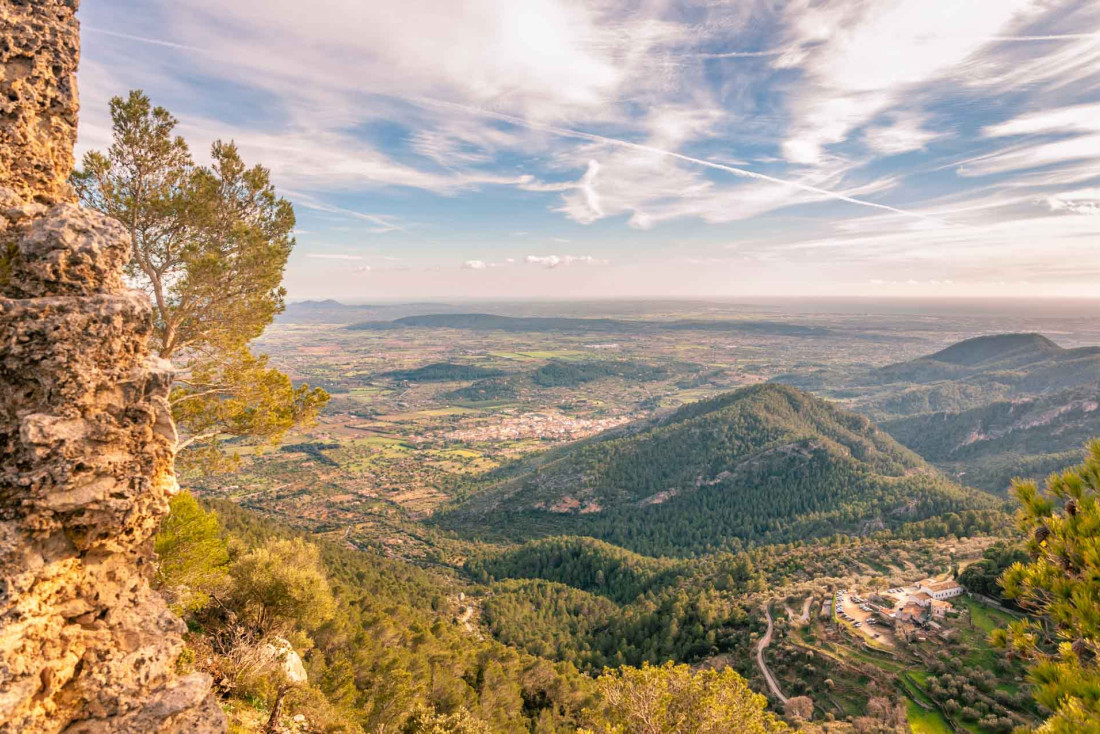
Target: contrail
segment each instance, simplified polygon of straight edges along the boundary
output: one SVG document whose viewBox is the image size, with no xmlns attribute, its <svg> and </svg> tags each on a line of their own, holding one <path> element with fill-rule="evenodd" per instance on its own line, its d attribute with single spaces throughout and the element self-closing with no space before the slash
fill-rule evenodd
<svg viewBox="0 0 1100 734">
<path fill-rule="evenodd" d="M 788 48 L 786 49 L 776 49 L 760 51 L 738 51 L 692 54 L 692 56 L 703 58 L 719 59 L 726 58 L 743 58 L 764 57 L 781 55 L 792 49 Z"/>
<path fill-rule="evenodd" d="M 697 165 L 727 172 L 740 177 L 769 182 L 835 200 L 924 220 L 948 224 L 923 214 L 849 196 L 841 193 L 802 183 L 778 178 L 750 170 L 723 164 L 643 144 L 531 121 L 521 117 L 445 101 L 423 98 L 406 98 L 411 101 L 427 106 L 443 106 L 498 119 L 527 128 L 551 133 L 563 137 L 578 139 L 631 149 L 680 160 Z"/>
<path fill-rule="evenodd" d="M 207 55 L 217 55 L 215 51 L 198 47 L 118 32 L 98 28 L 86 25 L 82 25 L 81 32 L 90 32 L 137 42 L 181 50 L 194 52 Z"/>
<path fill-rule="evenodd" d="M 295 198 L 297 203 L 307 208 L 328 213 L 342 214 L 375 224 L 378 228 L 372 233 L 383 233 L 391 231 L 406 231 L 405 229 L 390 221 L 384 216 L 365 213 L 350 209 L 335 206 L 319 201 L 311 195 L 291 190 L 286 190 L 283 192 Z"/>
<path fill-rule="evenodd" d="M 930 216 L 854 197 L 808 184 L 778 178 L 746 169 L 727 165 L 639 143 L 531 121 L 521 117 L 445 101 L 420 97 L 400 97 L 421 106 L 447 107 L 482 116 L 490 117 L 534 130 L 538 130 L 569 138 L 578 139 L 646 152 L 733 174 L 740 177 L 767 182 L 810 193 L 830 199 L 928 221 L 950 224 Z M 207 54 L 217 55 L 214 51 L 186 45 L 115 32 L 86 26 L 85 30 L 102 34 L 150 44 Z M 731 58 L 737 55 L 773 55 L 784 52 L 781 50 L 755 52 L 729 52 Z M 1092 37 L 1099 34 L 1077 34 L 1084 37 Z M 394 226 L 388 222 L 384 226 Z"/>
<path fill-rule="evenodd" d="M 1034 42 L 1068 40 L 1095 39 L 1100 39 L 1100 32 L 1091 32 L 1087 33 L 1052 34 L 1044 35 L 1001 35 L 987 36 L 977 35 L 973 36 L 939 35 L 932 35 L 924 37 L 917 37 L 917 41 L 926 41 L 939 40 L 945 38 L 962 38 L 992 42 Z M 696 58 L 713 59 L 734 58 L 749 58 L 778 56 L 803 47 L 799 44 L 795 44 L 788 47 L 757 51 L 737 51 L 684 54 Z"/>
<path fill-rule="evenodd" d="M 1045 41 L 1082 39 L 1096 38 L 1100 40 L 1100 32 L 1094 32 L 1090 33 L 1061 34 L 1045 35 L 998 36 L 979 37 L 996 42 L 1022 42 Z"/>
</svg>

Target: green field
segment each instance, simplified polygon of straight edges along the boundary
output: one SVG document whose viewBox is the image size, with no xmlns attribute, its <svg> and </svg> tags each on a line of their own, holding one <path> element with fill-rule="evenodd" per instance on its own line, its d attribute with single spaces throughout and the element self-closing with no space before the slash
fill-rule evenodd
<svg viewBox="0 0 1100 734">
<path fill-rule="evenodd" d="M 944 718 L 938 711 L 925 709 L 911 700 L 907 700 L 908 716 L 911 731 L 915 734 L 952 734 L 953 730 Z"/>
<path fill-rule="evenodd" d="M 959 603 L 967 609 L 974 625 L 987 635 L 995 629 L 1007 626 L 1014 618 L 1009 614 L 968 597 L 959 597 Z"/>
</svg>

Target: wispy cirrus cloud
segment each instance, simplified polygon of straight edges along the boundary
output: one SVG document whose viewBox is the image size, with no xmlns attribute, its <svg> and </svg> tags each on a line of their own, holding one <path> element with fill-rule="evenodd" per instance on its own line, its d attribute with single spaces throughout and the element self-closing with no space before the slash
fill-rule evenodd
<svg viewBox="0 0 1100 734">
<path fill-rule="evenodd" d="M 293 0 L 184 0 L 166 5 L 121 1 L 86 6 L 81 145 L 102 148 L 109 140 L 106 98 L 140 86 L 174 111 L 198 158 L 215 138 L 234 138 L 247 159 L 268 165 L 281 192 L 293 199 L 303 223 L 298 249 L 305 255 L 352 251 L 362 236 L 390 256 L 411 256 L 415 272 L 500 269 L 512 263 L 487 255 L 465 260 L 457 253 L 506 251 L 516 231 L 546 243 L 564 239 L 587 256 L 535 254 L 531 267 L 508 270 L 609 291 L 598 270 L 538 275 L 568 265 L 622 259 L 624 237 L 631 237 L 631 261 L 667 262 L 662 253 L 689 246 L 694 260 L 707 261 L 706 244 L 734 241 L 757 266 L 792 272 L 815 263 L 849 263 L 853 288 L 865 287 L 875 263 L 921 263 L 934 252 L 949 270 L 985 260 L 987 269 L 1054 271 L 1053 259 L 1072 252 L 1096 223 L 1095 212 L 1093 192 L 1100 183 L 1100 6 L 1088 0 L 979 0 L 931 9 L 921 0 L 797 0 L 787 3 L 652 2 L 642 6 L 622 0 L 470 0 L 409 0 L 396 14 L 383 3 L 319 0 L 306 12 Z M 293 260 L 291 287 L 338 288 L 339 272 L 317 280 L 307 258 Z M 1046 262 L 1027 254 L 1016 230 L 1045 243 Z"/>
</svg>

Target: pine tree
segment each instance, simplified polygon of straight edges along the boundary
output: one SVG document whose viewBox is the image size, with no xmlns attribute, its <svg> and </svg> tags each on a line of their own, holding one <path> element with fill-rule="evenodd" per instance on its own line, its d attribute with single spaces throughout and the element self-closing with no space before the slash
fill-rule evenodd
<svg viewBox="0 0 1100 734">
<path fill-rule="evenodd" d="M 215 513 L 205 511 L 189 492 L 181 492 L 170 500 L 170 513 L 164 521 L 153 543 L 159 560 L 154 581 L 177 613 L 196 612 L 210 603 L 211 596 L 225 590 L 228 580 L 227 568 L 229 559 L 226 543 L 221 536 L 221 528 Z"/>
<path fill-rule="evenodd" d="M 247 167 L 234 143 L 217 141 L 211 146 L 211 166 L 195 166 L 184 138 L 174 134 L 177 120 L 163 107 L 154 107 L 144 92 L 132 91 L 127 98 L 115 97 L 110 102 L 114 141 L 106 152 L 88 152 L 72 181 L 84 204 L 120 221 L 130 234 L 133 254 L 127 270 L 134 283 L 148 294 L 155 310 L 153 347 L 160 357 L 174 360 L 180 371 L 170 399 L 181 434 L 181 467 L 207 470 L 222 467 L 226 458 L 218 449 L 219 436 L 247 436 L 273 442 L 295 425 L 311 421 L 329 398 L 323 390 L 294 385 L 287 376 L 268 365 L 266 357 L 253 355 L 247 347 L 284 307 L 283 271 L 294 243 L 295 216 L 290 202 L 277 196 L 268 171 L 261 166 Z"/>
<path fill-rule="evenodd" d="M 1085 463 L 1048 479 L 1042 492 L 1033 481 L 1017 481 L 1013 488 L 1021 503 L 1020 524 L 1029 534 L 1027 546 L 1031 562 L 1012 564 L 1001 579 L 1006 596 L 1041 618 L 1042 624 L 1027 618 L 995 633 L 993 641 L 1035 661 L 1031 671 L 1036 699 L 1054 713 L 1040 730 L 1053 733 L 1100 732 L 1100 527 L 1100 440 L 1090 445 Z"/>
</svg>

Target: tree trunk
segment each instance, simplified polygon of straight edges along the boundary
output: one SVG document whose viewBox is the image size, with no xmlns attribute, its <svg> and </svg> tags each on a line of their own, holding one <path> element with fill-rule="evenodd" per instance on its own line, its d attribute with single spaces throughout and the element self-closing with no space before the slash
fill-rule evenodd
<svg viewBox="0 0 1100 734">
<path fill-rule="evenodd" d="M 264 730 L 264 734 L 274 734 L 280 717 L 284 699 L 286 692 L 290 689 L 290 684 L 285 684 L 278 688 L 276 697 L 271 714 Z"/>
</svg>

